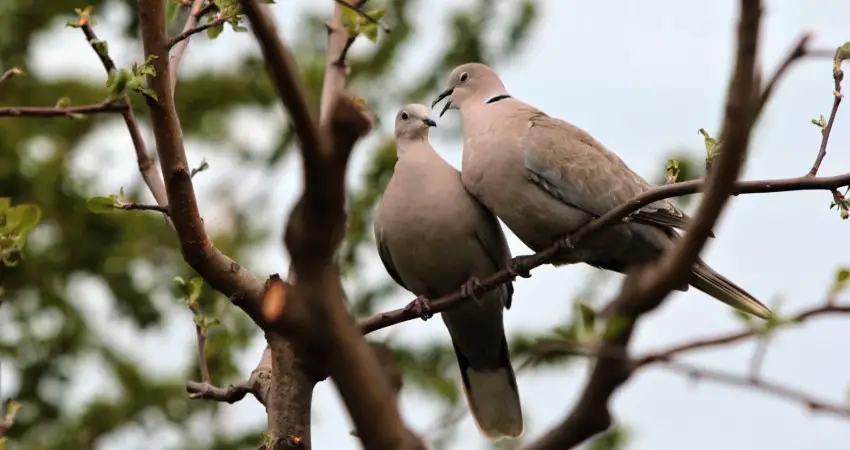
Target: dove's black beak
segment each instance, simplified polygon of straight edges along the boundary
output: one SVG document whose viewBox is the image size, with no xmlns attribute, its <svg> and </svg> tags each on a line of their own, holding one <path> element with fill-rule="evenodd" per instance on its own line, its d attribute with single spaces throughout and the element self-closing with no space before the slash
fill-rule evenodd
<svg viewBox="0 0 850 450">
<path fill-rule="evenodd" d="M 430 127 L 437 127 L 437 123 L 433 120 L 429 118 L 426 117 L 426 118 L 421 119 L 423 123 Z"/>
<path fill-rule="evenodd" d="M 437 97 L 432 103 L 431 108 L 432 106 L 432 110 L 436 105 L 438 103 L 453 93 L 454 87 L 449 87 L 451 88 L 448 88 L 440 94 Z"/>
<path fill-rule="evenodd" d="M 442 117 L 445 113 L 448 110 L 453 106 L 452 103 L 451 99 L 449 99 L 445 104 L 441 111 L 439 115 L 439 117 Z"/>
</svg>

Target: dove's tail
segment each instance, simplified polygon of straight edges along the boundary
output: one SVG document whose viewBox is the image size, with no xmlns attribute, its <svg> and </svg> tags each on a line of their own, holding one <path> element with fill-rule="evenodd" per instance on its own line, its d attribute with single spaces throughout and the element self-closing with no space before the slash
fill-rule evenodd
<svg viewBox="0 0 850 450">
<path fill-rule="evenodd" d="M 484 368 L 473 368 L 455 345 L 455 350 L 457 355 L 465 393 L 471 411 L 476 423 L 482 432 L 491 440 L 520 437 L 523 433 L 523 418 L 515 375 L 510 361 L 506 343 L 503 338 L 503 351 L 502 362 L 498 367 Z"/>
<path fill-rule="evenodd" d="M 695 263 L 692 273 L 692 278 L 689 283 L 699 290 L 739 310 L 764 319 L 770 318 L 773 314 L 766 306 L 750 294 L 722 275 L 718 273 L 701 260 L 699 260 Z"/>
</svg>

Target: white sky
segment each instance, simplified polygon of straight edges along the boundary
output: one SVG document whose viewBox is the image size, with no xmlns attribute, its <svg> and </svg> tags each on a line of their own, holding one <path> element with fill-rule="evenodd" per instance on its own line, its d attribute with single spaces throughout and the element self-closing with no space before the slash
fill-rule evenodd
<svg viewBox="0 0 850 450">
<path fill-rule="evenodd" d="M 733 47 L 737 1 L 689 2 L 666 0 L 603 2 L 551 1 L 541 2 L 541 20 L 521 57 L 499 68 L 511 94 L 586 129 L 646 178 L 655 177 L 668 150 L 683 146 L 702 151 L 697 129 L 718 130 Z M 687 447 L 693 450 L 723 448 L 846 449 L 848 422 L 807 412 L 803 407 L 754 392 L 702 382 L 697 385 L 660 369 L 649 369 L 636 376 L 614 399 L 614 415 L 635 430 L 630 448 L 652 450 Z M 784 311 L 798 310 L 821 302 L 837 266 L 849 264 L 840 244 L 848 227 L 829 206 L 830 196 L 820 191 L 732 198 L 704 257 L 715 267 L 761 299 L 785 298 Z M 828 112 L 832 101 L 831 62 L 811 60 L 795 65 L 768 106 L 756 133 L 745 179 L 798 176 L 808 171 L 819 145 L 819 132 L 808 120 Z M 844 346 L 850 336 L 846 320 L 822 319 L 781 334 L 772 346 L 764 367 L 765 376 L 836 402 L 847 401 L 850 367 Z M 188 311 L 176 310 L 162 329 L 142 337 L 107 312 L 105 289 L 88 279 L 77 284 L 87 302 L 79 304 L 101 336 L 145 361 L 150 372 L 168 376 L 192 354 L 193 329 Z M 815 45 L 831 49 L 850 38 L 846 18 L 850 16 L 850 3 L 838 0 L 776 0 L 767 2 L 761 56 L 768 74 L 802 31 L 815 31 Z M 694 290 L 677 294 L 643 322 L 632 347 L 645 350 L 738 328 L 738 323 L 723 305 Z M 571 295 L 581 288 L 590 268 L 538 268 L 531 279 L 517 281 L 514 306 L 506 316 L 507 330 L 546 329 L 567 317 Z M 519 385 L 527 420 L 526 435 L 532 439 L 557 422 L 572 405 L 586 378 L 585 366 L 520 376 Z M 32 55 L 29 70 L 43 77 L 76 74 L 102 78 L 102 67 L 79 34 L 57 22 Z M 82 176 L 95 158 L 113 167 L 98 183 L 108 193 L 138 176 L 123 123 L 116 120 L 78 149 L 75 166 Z M 352 427 L 331 383 L 321 383 L 315 393 L 313 440 L 315 449 L 359 449 L 358 441 L 347 434 Z M 294 203 L 301 174 L 292 156 L 285 172 L 272 179 L 242 174 L 238 192 L 245 199 L 263 189 L 281 203 L 262 208 L 262 217 L 280 231 L 285 209 Z M 257 49 L 248 34 L 237 36 L 227 31 L 215 42 L 192 41 L 183 68 L 188 71 L 207 65 L 224 66 L 232 55 Z M 213 169 L 198 179 L 201 207 L 208 224 L 217 222 L 207 176 L 227 177 L 228 157 L 196 143 L 186 145 L 191 161 L 208 158 Z M 850 164 L 850 120 L 840 111 L 821 173 L 827 176 L 844 172 Z M 280 119 L 245 113 L 234 128 L 241 140 L 266 149 Z M 99 20 L 98 34 L 110 41 L 110 51 L 122 66 L 139 57 L 141 48 L 110 38 L 128 11 L 112 10 Z M 745 371 L 753 346 L 748 344 L 699 355 L 689 360 L 715 368 Z M 99 449 L 162 448 L 174 442 L 175 430 L 165 431 L 153 441 L 139 429 L 117 436 Z M 264 423 L 264 410 L 251 398 L 226 409 L 219 425 L 229 429 Z M 72 405 L 104 390 L 103 369 L 96 360 L 88 362 L 69 396 Z M 433 422 L 437 408 L 413 393 L 402 397 L 404 416 L 420 431 Z M 286 270 L 276 231 L 267 249 L 250 262 L 259 274 Z M 280 1 L 273 9 L 285 36 L 290 36 L 299 10 L 316 5 L 315 1 Z M 404 339 L 448 339 L 440 321 L 403 323 Z M 405 62 L 415 67 L 442 45 L 440 29 L 432 25 Z M 470 417 L 460 423 L 460 438 L 455 448 L 486 448 Z M 439 152 L 456 167 L 460 164 L 459 141 L 442 139 L 438 128 L 432 134 Z M 242 359 L 245 375 L 254 367 L 264 344 L 258 335 L 254 350 Z M 429 0 L 429 18 L 462 1 Z M 385 279 L 383 269 L 373 261 L 368 268 L 371 279 Z M 508 233 L 514 255 L 529 251 Z M 367 155 L 358 154 L 352 170 L 357 173 Z M 448 114 L 441 120 L 457 124 L 459 115 Z M 403 305 L 412 296 L 399 293 L 396 304 Z"/>
</svg>

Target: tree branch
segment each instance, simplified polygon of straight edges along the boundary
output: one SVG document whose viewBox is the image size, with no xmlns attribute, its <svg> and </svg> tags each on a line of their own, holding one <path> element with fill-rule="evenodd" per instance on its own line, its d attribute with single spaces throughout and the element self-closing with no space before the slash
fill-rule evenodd
<svg viewBox="0 0 850 450">
<path fill-rule="evenodd" d="M 125 95 L 124 102 L 129 106 L 121 113 L 131 137 L 136 155 L 138 168 L 145 183 L 158 205 L 165 206 L 168 202 L 162 177 L 148 154 L 138 121 L 135 116 L 129 97 Z M 116 69 L 115 64 L 104 47 L 96 45 L 99 40 L 88 20 L 80 22 L 80 27 L 91 47 L 100 60 L 107 74 Z M 165 217 L 166 222 L 170 228 L 175 229 L 169 217 Z"/>
<path fill-rule="evenodd" d="M 174 52 L 171 56 L 171 63 L 170 76 L 173 84 L 176 85 L 179 70 L 179 66 L 191 36 L 204 31 L 207 29 L 218 25 L 224 21 L 221 17 L 212 22 L 201 26 L 197 26 L 199 19 L 211 9 L 218 6 L 211 1 L 208 5 L 204 5 L 205 0 L 193 0 L 189 16 L 180 35 L 176 36 L 168 41 L 168 49 L 174 48 Z"/>
<path fill-rule="evenodd" d="M 136 203 L 126 203 L 121 206 L 121 209 L 126 210 L 138 210 L 157 211 L 167 215 L 169 214 L 169 210 L 167 205 L 163 206 L 159 205 L 151 205 Z"/>
<path fill-rule="evenodd" d="M 148 86 L 156 93 L 158 100 L 145 98 L 149 110 L 165 185 L 170 215 L 180 242 L 183 258 L 211 287 L 229 297 L 239 299 L 238 305 L 262 328 L 265 324 L 260 309 L 263 292 L 263 283 L 213 246 L 206 233 L 198 208 L 183 144 L 183 137 L 173 100 L 173 86 L 170 76 L 170 61 L 168 56 L 164 0 L 139 0 L 139 15 L 143 45 L 146 58 L 151 55 L 156 56 L 152 61 L 157 76 L 148 76 Z"/>
<path fill-rule="evenodd" d="M 205 399 L 222 402 L 233 403 L 241 400 L 250 392 L 260 403 L 266 406 L 269 392 L 272 382 L 272 363 L 271 350 L 268 346 L 263 353 L 261 360 L 252 372 L 248 380 L 236 384 L 232 384 L 225 388 L 216 387 L 209 382 L 199 382 L 191 381 L 187 382 L 186 389 L 192 399 Z M 205 358 L 201 364 L 206 364 Z"/>
<path fill-rule="evenodd" d="M 0 108 L 0 117 L 73 117 L 79 115 L 87 115 L 108 113 L 123 112 L 129 107 L 126 103 L 119 101 L 108 100 L 97 104 L 81 106 L 65 107 L 6 107 Z"/>
<path fill-rule="evenodd" d="M 844 74 L 842 68 L 842 59 L 840 59 L 839 51 L 836 51 L 834 62 L 833 71 L 834 88 L 833 95 L 833 104 L 828 121 L 822 128 L 822 139 L 818 154 L 813 165 L 807 176 L 816 176 L 823 160 L 825 158 L 829 139 L 834 121 L 843 96 L 841 84 Z"/>
<path fill-rule="evenodd" d="M 829 413 L 850 419 L 850 407 L 818 399 L 807 393 L 798 389 L 788 387 L 774 382 L 766 381 L 761 378 L 744 376 L 728 372 L 697 367 L 690 364 L 677 361 L 666 361 L 660 363 L 668 370 L 679 373 L 697 381 L 706 380 L 722 384 L 754 389 L 777 396 L 784 399 L 803 404 L 812 411 Z"/>
<path fill-rule="evenodd" d="M 577 245 L 583 238 L 626 220 L 630 214 L 656 201 L 702 192 L 706 184 L 706 180 L 692 180 L 657 187 L 650 189 L 582 226 L 568 238 L 571 245 Z M 811 190 L 831 190 L 850 185 L 850 173 L 831 177 L 814 177 L 804 176 L 793 178 L 745 181 L 735 183 L 733 187 L 733 195 L 762 193 L 772 193 Z M 482 281 L 475 291 L 475 295 L 479 296 L 540 266 L 549 263 L 552 257 L 564 248 L 565 244 L 562 240 L 536 254 L 519 256 L 512 259 L 508 269 L 497 272 Z M 380 313 L 359 322 L 361 330 L 364 334 L 421 317 L 409 308 L 402 308 Z M 455 307 L 469 300 L 458 291 L 454 293 L 428 302 L 432 313 L 438 313 Z"/>
<path fill-rule="evenodd" d="M 291 256 L 291 269 L 295 279 L 291 294 L 287 296 L 285 309 L 281 309 L 277 330 L 316 357 L 321 367 L 326 368 L 337 387 L 355 424 L 364 448 L 393 450 L 425 447 L 405 425 L 393 399 L 394 395 L 375 355 L 358 331 L 344 305 L 339 275 L 333 260 L 333 254 L 344 236 L 345 222 L 344 203 L 345 171 L 350 153 L 355 143 L 371 129 L 372 120 L 360 111 L 344 92 L 344 72 L 337 69 L 327 71 L 322 98 L 322 117 L 320 127 L 308 107 L 305 94 L 290 54 L 278 37 L 274 22 L 255 0 L 242 0 L 243 9 L 260 44 L 272 79 L 292 120 L 300 143 L 304 173 L 304 192 L 291 214 L 285 233 L 285 243 Z M 329 49 L 326 59 L 326 68 L 333 68 L 348 37 L 341 23 L 341 12 L 337 5 L 329 33 Z"/>
</svg>

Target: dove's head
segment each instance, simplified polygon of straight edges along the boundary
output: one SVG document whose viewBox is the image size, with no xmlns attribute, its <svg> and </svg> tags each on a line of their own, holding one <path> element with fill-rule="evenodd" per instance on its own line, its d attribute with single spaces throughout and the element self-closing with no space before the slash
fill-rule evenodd
<svg viewBox="0 0 850 450">
<path fill-rule="evenodd" d="M 507 94 L 505 87 L 494 70 L 488 66 L 480 63 L 468 63 L 456 67 L 449 75 L 446 89 L 432 102 L 432 108 L 444 98 L 449 97 L 449 99 L 440 113 L 440 118 L 448 109 L 462 109 L 466 104 L 477 103 L 483 103 L 492 98 Z"/>
<path fill-rule="evenodd" d="M 398 111 L 395 121 L 395 135 L 396 139 L 422 140 L 427 140 L 430 127 L 437 127 L 436 122 L 429 117 L 429 109 L 426 105 L 418 104 L 408 104 Z"/>
</svg>

